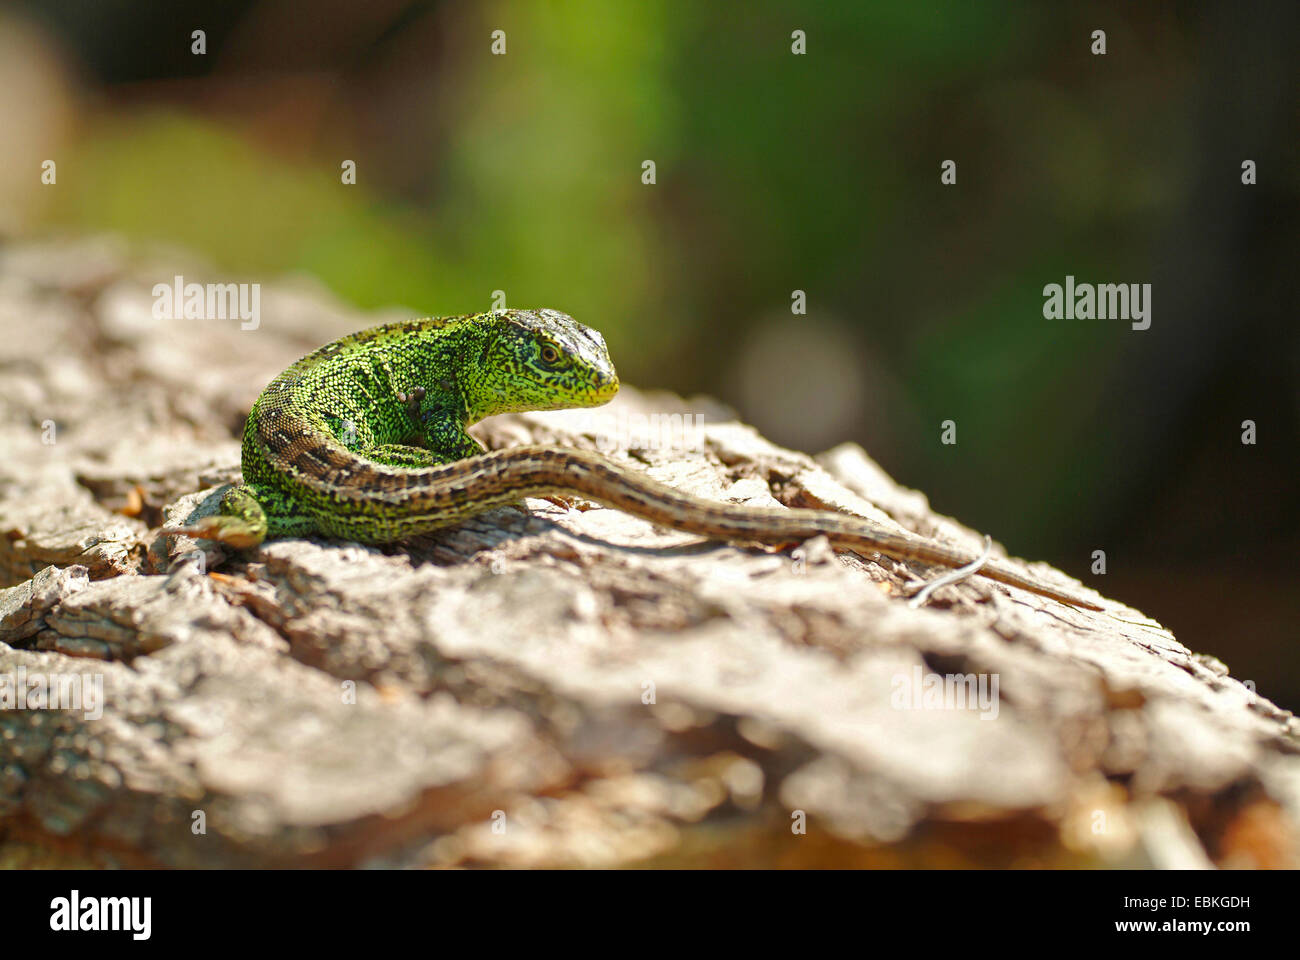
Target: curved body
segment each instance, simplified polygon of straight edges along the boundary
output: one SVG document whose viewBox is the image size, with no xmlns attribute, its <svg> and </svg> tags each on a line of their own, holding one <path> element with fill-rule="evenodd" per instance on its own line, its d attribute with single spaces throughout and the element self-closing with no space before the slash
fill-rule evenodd
<svg viewBox="0 0 1300 960">
<path fill-rule="evenodd" d="M 531 445 L 488 453 L 465 431 L 475 421 L 497 413 L 600 405 L 617 393 L 618 379 L 600 334 L 553 310 L 509 311 L 390 324 L 343 337 L 312 352 L 275 378 L 256 401 L 245 426 L 242 453 L 244 483 L 225 495 L 219 515 L 170 531 L 216 539 L 236 547 L 252 547 L 269 537 L 321 534 L 371 543 L 403 540 L 528 496 L 579 495 L 663 525 L 717 539 L 785 545 L 825 535 L 839 547 L 954 567 L 964 566 L 975 558 L 942 545 L 894 533 L 864 519 L 828 511 L 743 507 L 707 501 L 674 490 L 597 453 Z M 990 563 L 977 571 L 983 576 L 1081 607 L 1101 610 L 1099 606 Z"/>
</svg>

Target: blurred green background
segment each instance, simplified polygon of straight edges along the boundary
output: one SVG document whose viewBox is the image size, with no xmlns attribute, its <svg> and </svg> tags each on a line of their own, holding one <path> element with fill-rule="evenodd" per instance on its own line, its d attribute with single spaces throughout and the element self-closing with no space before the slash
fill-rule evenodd
<svg viewBox="0 0 1300 960">
<path fill-rule="evenodd" d="M 1214 654 L 1283 705 L 1300 708 L 1300 483 L 1300 344 L 1296 338 L 1298 3 L 877 3 L 497 2 L 477 4 L 279 0 L 220 3 L 48 0 L 9 7 L 0 17 L 0 233 L 13 238 L 65 229 L 117 232 L 142 242 L 174 242 L 203 252 L 236 280 L 307 271 L 359 307 L 402 306 L 417 315 L 485 310 L 499 288 L 512 306 L 552 305 L 603 331 L 625 382 L 719 396 L 776 441 L 813 452 L 853 439 L 939 510 L 992 533 L 1018 555 L 1046 559 L 1159 618 L 1193 649 Z M 1084 282 L 1153 283 L 1152 329 L 1138 333 L 1121 320 L 1044 320 L 1042 287 L 1069 274 Z M 45 157 L 59 156 L 59 190 L 41 189 L 36 171 Z M 940 421 L 957 421 L 958 444 L 940 444 Z M 1242 420 L 1258 422 L 1258 445 L 1241 445 Z M 1095 549 L 1107 551 L 1107 577 L 1089 575 Z M 1242 160 L 1258 163 L 1258 185 L 1241 184 Z M 357 185 L 340 184 L 342 161 L 357 161 Z M 957 161 L 957 185 L 940 184 L 942 161 Z M 491 55 L 491 31 L 505 30 L 507 55 Z M 207 55 L 191 54 L 192 30 L 206 30 Z M 1106 30 L 1107 55 L 1090 54 L 1094 29 Z M 792 30 L 806 31 L 807 55 L 791 54 Z M 793 290 L 807 292 L 807 315 L 791 314 Z M 642 184 L 642 161 L 656 162 L 657 184 Z"/>
</svg>

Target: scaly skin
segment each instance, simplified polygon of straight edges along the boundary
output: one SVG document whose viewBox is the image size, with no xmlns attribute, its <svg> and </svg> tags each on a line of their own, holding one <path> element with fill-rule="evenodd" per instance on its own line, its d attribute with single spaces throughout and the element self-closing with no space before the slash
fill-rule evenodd
<svg viewBox="0 0 1300 960">
<path fill-rule="evenodd" d="M 314 351 L 274 379 L 254 404 L 245 428 L 242 451 L 244 483 L 224 495 L 219 515 L 164 533 L 196 535 L 246 549 L 268 538 L 320 534 L 375 544 L 399 540 L 456 523 L 484 511 L 528 496 L 583 496 L 669 527 L 719 539 L 789 546 L 823 534 L 839 547 L 958 568 L 973 557 L 943 545 L 892 533 L 867 520 L 829 511 L 743 507 L 714 503 L 683 494 L 596 453 L 533 445 L 486 453 L 465 429 L 486 416 L 509 412 L 597 406 L 613 398 L 620 384 L 601 335 L 555 310 L 510 310 L 392 324 L 345 336 Z M 1082 608 L 1101 609 L 1098 605 L 1028 579 L 993 563 L 979 571 L 980 575 Z"/>
</svg>

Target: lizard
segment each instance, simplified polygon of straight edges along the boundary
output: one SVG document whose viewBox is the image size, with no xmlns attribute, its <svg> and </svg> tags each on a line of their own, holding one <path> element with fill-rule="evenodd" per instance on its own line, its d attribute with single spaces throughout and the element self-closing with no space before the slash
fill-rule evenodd
<svg viewBox="0 0 1300 960">
<path fill-rule="evenodd" d="M 261 392 L 246 421 L 241 450 L 243 481 L 223 494 L 217 513 L 186 526 L 164 527 L 160 533 L 211 539 L 238 550 L 256 547 L 266 539 L 320 535 L 374 544 L 404 540 L 529 497 L 577 497 L 595 501 L 667 527 L 721 540 L 789 547 L 824 534 L 837 548 L 954 568 L 972 564 L 973 556 L 950 546 L 890 530 L 873 521 L 831 510 L 733 505 L 698 498 L 671 488 L 600 453 L 546 445 L 527 445 L 488 452 L 466 429 L 486 417 L 504 413 L 599 406 L 613 398 L 621 384 L 601 334 L 557 310 L 504 309 L 483 313 L 405 321 L 369 328 L 323 345 L 284 370 Z M 1080 608 L 1101 610 L 1098 604 L 1028 578 L 995 562 L 978 567 L 978 575 Z"/>
</svg>

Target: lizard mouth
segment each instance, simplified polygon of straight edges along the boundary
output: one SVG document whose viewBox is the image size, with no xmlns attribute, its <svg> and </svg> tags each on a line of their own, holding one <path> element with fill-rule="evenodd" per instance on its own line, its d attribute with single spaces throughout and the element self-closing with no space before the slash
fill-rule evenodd
<svg viewBox="0 0 1300 960">
<path fill-rule="evenodd" d="M 611 372 L 610 374 L 598 376 L 593 387 L 593 400 L 598 404 L 608 402 L 616 395 L 620 387 L 620 382 L 616 373 Z"/>
</svg>

